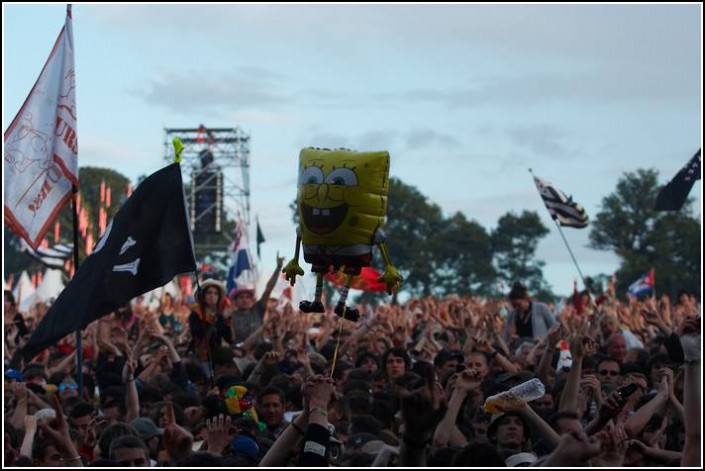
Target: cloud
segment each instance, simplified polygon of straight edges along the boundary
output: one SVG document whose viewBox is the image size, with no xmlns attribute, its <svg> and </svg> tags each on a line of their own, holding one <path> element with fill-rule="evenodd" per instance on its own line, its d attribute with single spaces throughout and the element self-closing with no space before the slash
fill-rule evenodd
<svg viewBox="0 0 705 471">
<path fill-rule="evenodd" d="M 543 157 L 547 157 L 564 160 L 574 157 L 580 152 L 574 149 L 570 149 L 560 141 L 574 141 L 575 137 L 571 135 L 568 131 L 556 126 L 548 124 L 539 124 L 537 125 L 516 126 L 505 128 L 505 132 L 512 142 L 528 149 L 536 156 Z"/>
<path fill-rule="evenodd" d="M 448 134 L 441 133 L 429 128 L 418 128 L 408 132 L 406 136 L 406 144 L 409 149 L 417 149 L 427 147 L 433 147 L 436 145 L 446 149 L 452 149 L 459 148 L 461 145 L 458 139 Z"/>
<path fill-rule="evenodd" d="M 159 77 L 150 79 L 144 89 L 133 90 L 134 94 L 140 97 L 149 104 L 164 107 L 172 112 L 187 115 L 197 113 L 223 113 L 228 109 L 275 108 L 293 101 L 293 97 L 277 92 L 278 86 L 283 77 L 266 69 L 254 68 L 239 68 L 234 71 L 194 70 L 187 72 L 164 72 Z"/>
</svg>

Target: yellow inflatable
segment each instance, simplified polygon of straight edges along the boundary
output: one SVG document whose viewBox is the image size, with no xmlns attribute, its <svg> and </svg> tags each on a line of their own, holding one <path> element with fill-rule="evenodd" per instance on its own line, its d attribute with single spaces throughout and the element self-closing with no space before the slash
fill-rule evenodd
<svg viewBox="0 0 705 471">
<path fill-rule="evenodd" d="M 396 292 L 404 281 L 389 259 L 382 228 L 387 208 L 389 164 L 390 159 L 387 151 L 367 152 L 358 152 L 345 149 L 304 148 L 300 153 L 297 205 L 299 219 L 295 255 L 282 271 L 293 287 L 296 276 L 304 273 L 299 264 L 300 246 L 303 247 L 305 261 L 312 264 L 312 271 L 318 274 L 314 301 L 301 301 L 299 308 L 305 312 L 324 312 L 321 297 L 323 277 L 326 273 L 338 271 L 342 268 L 347 275 L 346 284 L 341 290 L 341 297 L 335 308 L 336 314 L 354 321 L 360 316 L 356 309 L 346 308 L 345 303 L 352 278 L 360 273 L 361 268 L 370 265 L 373 246 L 378 245 L 386 265 L 385 272 L 378 280 L 386 283 L 388 293 Z"/>
</svg>

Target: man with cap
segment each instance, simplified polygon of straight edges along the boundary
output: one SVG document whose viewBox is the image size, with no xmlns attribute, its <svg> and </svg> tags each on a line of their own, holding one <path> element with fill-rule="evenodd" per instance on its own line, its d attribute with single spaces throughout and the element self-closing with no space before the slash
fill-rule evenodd
<svg viewBox="0 0 705 471">
<path fill-rule="evenodd" d="M 504 413 L 499 413 L 492 416 L 490 425 L 488 431 L 488 437 L 491 443 L 496 445 L 501 456 L 505 459 L 515 454 L 528 451 L 531 432 L 529 424 L 515 411 Z"/>
<path fill-rule="evenodd" d="M 253 288 L 247 287 L 238 287 L 233 289 L 230 293 L 230 298 L 233 302 L 235 308 L 232 315 L 233 331 L 236 343 L 243 342 L 254 332 L 263 325 L 263 321 L 266 310 L 267 302 L 276 283 L 281 269 L 283 265 L 284 257 L 277 256 L 277 265 L 259 300 L 255 302 L 254 297 L 255 292 Z"/>
<path fill-rule="evenodd" d="M 130 424 L 137 432 L 139 436 L 147 446 L 151 460 L 156 460 L 159 449 L 161 438 L 165 429 L 157 427 L 151 419 L 145 417 L 141 417 L 132 421 Z"/>
</svg>

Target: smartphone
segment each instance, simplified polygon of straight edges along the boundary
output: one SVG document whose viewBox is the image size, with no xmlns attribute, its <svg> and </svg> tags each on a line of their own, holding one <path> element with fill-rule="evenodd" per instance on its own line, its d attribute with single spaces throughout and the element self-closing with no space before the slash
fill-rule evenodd
<svg viewBox="0 0 705 471">
<path fill-rule="evenodd" d="M 631 383 L 618 389 L 618 392 L 621 397 L 625 400 L 629 398 L 638 388 L 637 384 L 635 383 Z"/>
</svg>

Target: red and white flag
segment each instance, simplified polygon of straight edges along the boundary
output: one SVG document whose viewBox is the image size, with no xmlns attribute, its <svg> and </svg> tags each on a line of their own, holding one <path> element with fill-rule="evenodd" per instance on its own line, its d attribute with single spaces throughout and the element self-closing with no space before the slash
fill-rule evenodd
<svg viewBox="0 0 705 471">
<path fill-rule="evenodd" d="M 73 186 L 78 187 L 78 147 L 76 131 L 77 120 L 75 90 L 74 47 L 72 29 L 71 7 L 68 6 L 65 24 L 38 79 L 17 115 L 4 134 L 4 223 L 33 248 L 37 248 L 65 203 L 70 200 Z"/>
</svg>

